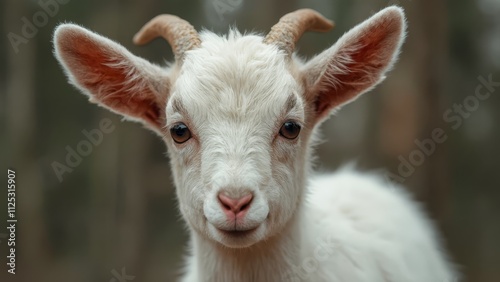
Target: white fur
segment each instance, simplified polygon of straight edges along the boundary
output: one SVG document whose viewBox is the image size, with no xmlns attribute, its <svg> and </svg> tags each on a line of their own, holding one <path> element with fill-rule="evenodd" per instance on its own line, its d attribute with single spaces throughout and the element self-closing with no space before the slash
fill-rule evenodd
<svg viewBox="0 0 500 282">
<path fill-rule="evenodd" d="M 196 235 L 192 239 L 192 255 L 188 261 L 190 267 L 184 281 L 327 281 L 335 282 L 352 281 L 383 282 L 458 281 L 458 277 L 448 263 L 439 243 L 438 238 L 431 223 L 426 219 L 421 210 L 402 188 L 388 183 L 380 176 L 368 174 L 362 174 L 348 167 L 341 170 L 335 174 L 313 176 L 308 186 L 303 207 L 293 219 L 286 231 L 278 239 L 270 240 L 259 247 L 246 253 L 221 249 L 212 242 L 208 242 Z"/>
<path fill-rule="evenodd" d="M 350 281 L 422 281 L 451 282 L 454 276 L 441 250 L 431 225 L 416 206 L 398 186 L 388 190 L 389 185 L 376 177 L 347 170 L 328 176 L 312 177 L 307 189 L 305 181 L 308 177 L 310 141 L 306 132 L 296 144 L 277 139 L 275 144 L 270 143 L 284 119 L 294 119 L 304 124 L 303 131 L 315 131 L 305 124 L 304 102 L 299 94 L 303 91 L 287 70 L 288 66 L 282 55 L 271 46 L 263 45 L 261 37 L 253 35 L 242 36 L 231 30 L 227 37 L 220 37 L 210 33 L 202 33 L 202 47 L 188 53 L 181 73 L 172 92 L 171 99 L 181 99 L 190 116 L 170 118 L 171 104 L 167 105 L 167 118 L 170 124 L 187 119 L 198 140 L 180 147 L 168 142 L 181 210 L 191 229 L 191 251 L 184 281 Z M 244 240 L 235 240 L 220 234 L 215 227 L 223 227 L 224 217 L 215 196 L 222 189 L 226 189 L 239 196 L 248 188 L 257 197 L 249 212 L 249 227 L 258 226 L 257 232 Z M 287 94 L 295 94 L 299 102 L 292 112 L 284 115 L 282 111 Z M 281 163 L 271 156 L 272 152 L 294 155 L 291 163 Z M 191 163 L 184 162 L 184 155 L 200 155 Z M 266 212 L 275 217 L 263 221 Z"/>
<path fill-rule="evenodd" d="M 341 94 L 342 86 L 359 91 L 341 101 L 345 104 L 373 87 L 383 79 L 386 71 L 393 65 L 404 37 L 404 21 L 402 9 L 392 7 L 381 12 L 348 33 L 335 45 L 306 64 L 289 57 L 275 46 L 263 43 L 263 37 L 258 35 L 242 35 L 232 29 L 226 37 L 207 32 L 200 34 L 202 46 L 187 52 L 182 63 L 165 70 L 168 74 L 165 131 L 163 135 L 168 148 L 181 213 L 190 230 L 190 250 L 183 282 L 215 281 L 219 282 L 248 281 L 409 282 L 455 282 L 456 277 L 442 250 L 434 229 L 416 203 L 400 187 L 392 186 L 376 175 L 358 173 L 348 167 L 332 175 L 314 176 L 311 171 L 312 149 L 318 125 L 322 119 L 314 117 L 314 106 L 307 94 L 308 87 L 333 88 Z M 388 59 L 384 65 L 366 63 L 366 69 L 351 70 L 348 66 L 353 60 L 350 56 L 358 50 L 357 40 L 375 28 L 387 28 L 380 24 L 389 18 L 401 26 L 388 36 L 392 47 L 381 50 L 381 59 Z M 244 220 L 238 224 L 228 223 L 216 196 L 222 191 L 235 199 L 251 192 L 254 197 Z M 135 70 L 141 61 L 127 52 L 123 66 L 132 66 L 127 72 L 132 81 L 141 80 L 143 74 L 154 77 L 156 67 L 140 65 L 148 70 Z M 167 131 L 178 122 L 186 123 L 193 137 L 185 143 L 175 144 Z M 280 126 L 291 119 L 303 128 L 296 140 L 289 140 L 279 135 Z M 71 53 L 61 55 L 56 45 L 56 53 L 73 83 L 81 88 L 73 74 L 80 74 L 64 61 Z M 367 75 L 362 80 L 350 81 L 338 80 L 337 76 L 354 71 Z M 255 230 L 244 236 L 230 236 L 223 230 Z M 96 35 L 93 39 L 118 52 L 120 48 Z M 295 100 L 293 107 L 286 109 L 290 99 Z M 154 86 L 160 82 L 145 77 Z M 56 42 L 64 41 L 56 32 Z M 340 105 L 332 103 L 328 111 Z"/>
</svg>

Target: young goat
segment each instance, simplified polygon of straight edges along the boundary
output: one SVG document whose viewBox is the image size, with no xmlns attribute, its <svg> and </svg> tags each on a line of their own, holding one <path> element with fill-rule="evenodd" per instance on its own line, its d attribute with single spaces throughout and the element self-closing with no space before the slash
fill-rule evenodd
<svg viewBox="0 0 500 282">
<path fill-rule="evenodd" d="M 381 177 L 361 174 L 346 168 L 333 175 L 311 176 L 312 145 L 318 127 L 333 110 L 355 99 L 381 82 L 395 61 L 405 36 L 405 21 L 402 9 L 389 6 L 345 34 L 331 47 L 307 62 L 302 62 L 293 55 L 295 44 L 305 31 L 328 31 L 334 24 L 313 10 L 305 9 L 284 15 L 265 37 L 253 34 L 243 35 L 232 29 L 226 37 L 205 31 L 200 34 L 186 21 L 171 15 L 160 15 L 145 25 L 134 38 L 135 43 L 144 44 L 161 35 L 169 42 L 175 55 L 175 63 L 164 69 L 131 54 L 121 45 L 76 25 L 63 23 L 56 29 L 54 38 L 55 54 L 72 83 L 89 97 L 91 101 L 133 120 L 141 122 L 162 137 L 168 148 L 180 210 L 190 229 L 190 253 L 183 281 L 247 281 L 408 282 L 456 282 L 454 271 L 441 248 L 434 229 L 414 202 L 398 187 L 390 187 Z"/>
</svg>

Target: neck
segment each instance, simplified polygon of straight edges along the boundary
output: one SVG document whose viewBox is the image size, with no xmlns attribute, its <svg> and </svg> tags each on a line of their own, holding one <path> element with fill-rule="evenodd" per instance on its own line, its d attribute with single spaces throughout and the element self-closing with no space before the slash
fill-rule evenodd
<svg viewBox="0 0 500 282">
<path fill-rule="evenodd" d="M 300 213 L 296 213 L 296 215 L 290 222 L 286 228 L 278 234 L 264 241 L 247 248 L 241 249 L 230 249 L 216 242 L 210 241 L 200 236 L 195 232 L 191 233 L 193 252 L 191 270 L 197 272 L 197 281 L 284 281 L 287 276 L 291 274 L 294 266 L 299 265 L 300 256 L 301 238 L 299 226 L 300 217 Z"/>
</svg>

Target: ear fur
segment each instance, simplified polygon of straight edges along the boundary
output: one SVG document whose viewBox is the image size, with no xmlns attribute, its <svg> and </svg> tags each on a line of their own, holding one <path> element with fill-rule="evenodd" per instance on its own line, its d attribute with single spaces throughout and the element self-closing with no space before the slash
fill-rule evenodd
<svg viewBox="0 0 500 282">
<path fill-rule="evenodd" d="M 384 9 L 346 33 L 331 47 L 315 57 L 305 64 L 301 71 L 304 76 L 307 90 L 305 99 L 314 106 L 315 122 L 324 120 L 334 108 L 352 101 L 360 95 L 370 90 L 385 78 L 385 73 L 390 70 L 396 60 L 405 37 L 406 24 L 403 10 L 395 6 Z"/>
<path fill-rule="evenodd" d="M 147 61 L 132 54 L 121 45 L 77 25 L 71 24 L 61 24 L 56 29 L 54 35 L 54 52 L 56 57 L 68 76 L 69 81 L 89 97 L 89 100 L 122 115 L 128 119 L 141 122 L 161 136 L 164 123 L 164 110 L 169 90 L 170 81 L 165 70 Z"/>
</svg>

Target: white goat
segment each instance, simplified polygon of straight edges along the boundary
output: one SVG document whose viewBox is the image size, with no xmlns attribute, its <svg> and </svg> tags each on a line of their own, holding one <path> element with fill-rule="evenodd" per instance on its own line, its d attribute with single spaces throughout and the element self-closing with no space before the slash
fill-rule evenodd
<svg viewBox="0 0 500 282">
<path fill-rule="evenodd" d="M 388 185 L 381 177 L 361 174 L 347 168 L 333 175 L 311 176 L 311 154 L 317 128 L 333 110 L 353 100 L 382 81 L 395 61 L 405 36 L 405 21 L 402 9 L 389 6 L 345 34 L 330 48 L 305 63 L 293 56 L 295 43 L 306 30 L 328 31 L 334 24 L 311 9 L 298 10 L 283 17 L 265 37 L 253 34 L 243 35 L 232 29 L 226 37 L 205 31 L 199 35 L 189 23 L 173 15 L 160 15 L 149 22 L 134 38 L 135 43 L 144 44 L 161 35 L 172 45 L 176 60 L 170 67 L 161 68 L 131 54 L 121 45 L 76 25 L 63 23 L 54 32 L 55 55 L 65 70 L 70 82 L 86 94 L 91 101 L 133 120 L 140 121 L 163 138 L 168 148 L 181 212 L 190 229 L 190 253 L 183 281 L 326 281 L 330 282 L 383 281 L 448 282 L 457 281 L 454 270 L 440 246 L 434 229 L 418 207 L 402 189 Z"/>
</svg>

